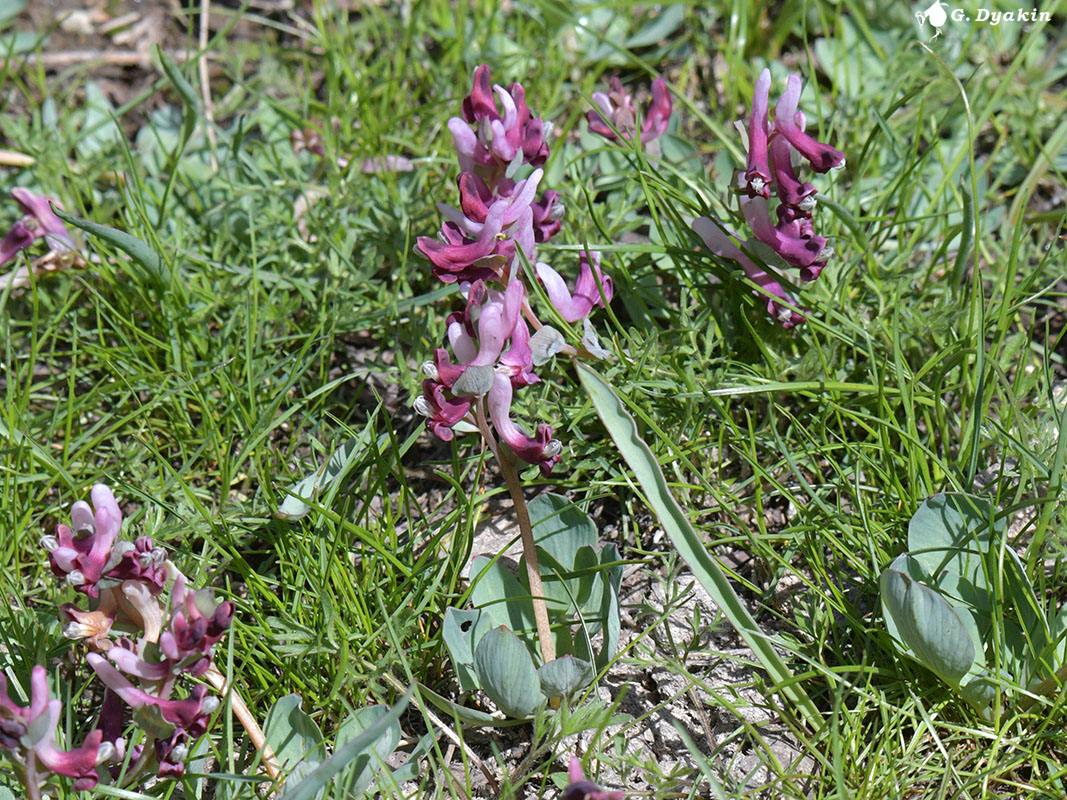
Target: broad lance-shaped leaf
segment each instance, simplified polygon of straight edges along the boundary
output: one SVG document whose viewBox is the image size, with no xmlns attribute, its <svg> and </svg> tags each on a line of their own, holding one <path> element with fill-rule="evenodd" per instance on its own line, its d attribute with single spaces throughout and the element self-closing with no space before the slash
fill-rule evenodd
<svg viewBox="0 0 1067 800">
<path fill-rule="evenodd" d="M 542 666 L 538 671 L 542 689 L 545 696 L 550 698 L 561 697 L 567 697 L 590 683 L 593 678 L 593 671 L 590 663 L 570 655 L 564 655 Z"/>
<path fill-rule="evenodd" d="M 378 771 L 382 766 L 386 757 L 396 748 L 400 741 L 402 733 L 399 724 L 394 721 L 382 734 L 369 750 L 357 756 L 345 770 L 334 779 L 342 797 L 362 797 L 371 785 Z M 358 709 L 346 718 L 338 730 L 335 747 L 340 747 L 355 738 L 388 713 L 388 707 L 381 705 L 374 705 Z"/>
<path fill-rule="evenodd" d="M 503 625 L 484 634 L 475 651 L 475 667 L 482 689 L 507 717 L 524 719 L 530 717 L 544 701 L 537 672 L 527 646 L 511 631 Z"/>
<path fill-rule="evenodd" d="M 959 614 L 940 594 L 900 571 L 890 568 L 881 573 L 880 588 L 884 613 L 893 620 L 901 638 L 916 659 L 954 687 L 958 687 L 961 680 L 970 670 L 975 658 L 975 648 L 968 630 Z"/>
<path fill-rule="evenodd" d="M 54 211 L 62 220 L 102 239 L 120 249 L 132 258 L 134 262 L 141 266 L 157 286 L 164 287 L 168 279 L 167 268 L 161 257 L 144 242 L 128 233 L 63 212 L 53 206 Z"/>
<path fill-rule="evenodd" d="M 295 693 L 279 698 L 269 711 L 264 726 L 264 735 L 282 769 L 298 780 L 321 762 L 325 756 L 323 738 L 315 722 L 301 708 L 301 697 Z"/>
<path fill-rule="evenodd" d="M 762 666 L 766 669 L 777 690 L 795 707 L 813 731 L 822 728 L 823 720 L 819 710 L 779 656 L 770 638 L 760 628 L 736 594 L 719 566 L 708 551 L 671 493 L 654 455 L 639 435 L 635 422 L 612 387 L 594 370 L 578 361 L 577 370 L 581 381 L 597 412 L 626 462 L 634 473 L 650 505 L 656 514 L 676 549 L 725 615 L 752 650 Z"/>
<path fill-rule="evenodd" d="M 380 717 L 363 732 L 337 749 L 332 756 L 320 764 L 315 770 L 296 786 L 286 791 L 280 800 L 311 800 L 317 796 L 331 779 L 350 764 L 362 754 L 370 750 L 381 737 L 388 734 L 408 705 L 411 695 L 410 689 L 388 713 Z"/>
</svg>

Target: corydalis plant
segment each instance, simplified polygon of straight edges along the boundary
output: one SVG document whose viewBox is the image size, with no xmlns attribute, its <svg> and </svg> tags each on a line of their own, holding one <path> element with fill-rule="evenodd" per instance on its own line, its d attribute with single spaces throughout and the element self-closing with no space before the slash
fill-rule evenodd
<svg viewBox="0 0 1067 800">
<path fill-rule="evenodd" d="M 701 217 L 694 221 L 693 228 L 715 254 L 738 262 L 747 276 L 761 289 L 766 298 L 768 313 L 786 329 L 804 323 L 804 316 L 786 306 L 798 304 L 772 273 L 753 261 L 749 254 L 760 248 L 754 242 L 769 248 L 786 268 L 797 269 L 801 283 L 816 279 L 833 253 L 825 238 L 814 234 L 813 215 L 817 205 L 815 187 L 797 177 L 795 161 L 806 161 L 813 170 L 820 173 L 845 167 L 845 155 L 830 146 L 817 141 L 805 131 L 805 117 L 798 107 L 803 84 L 797 75 L 789 75 L 786 89 L 776 104 L 773 122 L 769 121 L 770 71 L 764 69 L 756 83 L 752 111 L 747 128 L 747 166 L 738 176 L 741 211 L 754 235 L 754 241 L 745 241 L 714 217 Z M 772 222 L 768 203 L 773 190 L 777 200 L 776 223 Z M 748 254 L 736 242 L 741 242 Z"/>
<path fill-rule="evenodd" d="M 605 93 L 600 91 L 592 93 L 592 99 L 598 108 L 587 112 L 588 130 L 614 142 L 620 137 L 631 141 L 636 135 L 637 113 L 631 98 L 618 77 L 613 76 L 609 81 L 609 91 Z M 666 131 L 672 111 L 672 98 L 663 78 L 656 78 L 652 84 L 652 99 L 646 111 L 639 138 L 642 145 L 646 147 Z"/>
<path fill-rule="evenodd" d="M 0 682 L 0 745 L 14 762 L 30 797 L 40 797 L 40 788 L 50 773 L 75 778 L 75 789 L 92 788 L 103 775 L 97 766 L 129 756 L 121 781 L 127 785 L 146 771 L 161 776 L 182 776 L 190 746 L 206 732 L 210 716 L 220 704 L 204 685 L 195 685 L 184 699 L 173 696 L 183 679 L 202 677 L 212 669 L 212 650 L 229 628 L 235 605 L 228 601 L 216 603 L 212 590 L 190 590 L 187 580 L 148 536 L 131 542 L 119 539 L 123 516 L 111 490 L 101 483 L 91 489 L 92 505 L 80 500 L 71 507 L 71 525 L 59 524 L 55 535 L 42 537 L 52 571 L 88 600 L 87 607 L 68 602 L 59 611 L 67 623 L 63 634 L 88 646 L 87 662 L 104 686 L 97 727 L 79 749 L 63 755 L 52 744 L 61 704 L 49 698 L 43 666 L 33 668 L 30 707 L 20 710 L 6 694 L 6 686 Z M 128 754 L 123 734 L 127 707 L 132 710 L 132 721 L 145 732 L 146 742 L 134 745 Z M 161 602 L 168 582 L 171 586 L 169 604 Z M 119 778 L 118 768 L 113 766 L 111 778 Z"/>
<path fill-rule="evenodd" d="M 554 268 L 537 260 L 536 245 L 546 242 L 560 230 L 563 207 L 557 192 L 539 190 L 549 152 L 547 140 L 552 126 L 530 113 L 521 84 L 493 85 L 488 65 L 475 69 L 472 92 L 462 102 L 462 115 L 448 121 L 461 171 L 458 180 L 459 208 L 438 204 L 445 221 L 438 239 L 419 237 L 415 250 L 431 262 L 434 275 L 444 282 L 458 284 L 466 303 L 447 318 L 446 347 L 440 347 L 422 369 L 427 377 L 415 406 L 436 436 L 448 442 L 459 432 L 478 430 L 500 463 L 519 518 L 532 595 L 543 597 L 537 558 L 521 486 L 513 461 L 513 454 L 548 474 L 560 459 L 563 448 L 549 424 L 539 423 L 532 435 L 511 417 L 514 392 L 541 380 L 534 370 L 557 353 L 575 354 L 579 350 L 565 341 L 561 333 L 540 321 L 531 305 L 526 280 L 540 279 L 555 310 L 567 323 L 586 322 L 582 347 L 589 352 L 599 350 L 587 319 L 594 307 L 611 302 L 612 283 L 600 270 L 599 253 L 582 253 L 574 291 Z M 539 638 L 546 663 L 555 657 L 544 601 L 535 600 Z M 533 265 L 534 275 L 524 274 L 523 264 Z"/>
</svg>

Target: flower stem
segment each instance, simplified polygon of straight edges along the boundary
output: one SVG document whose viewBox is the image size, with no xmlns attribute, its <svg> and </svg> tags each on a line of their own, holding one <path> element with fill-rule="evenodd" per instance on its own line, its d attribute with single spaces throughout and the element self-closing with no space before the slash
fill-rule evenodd
<svg viewBox="0 0 1067 800">
<path fill-rule="evenodd" d="M 272 749 L 266 741 L 265 736 L 256 719 L 245 703 L 240 695 L 232 685 L 228 685 L 225 677 L 215 666 L 211 666 L 204 675 L 205 679 L 223 696 L 229 691 L 233 713 L 241 723 L 257 751 L 261 752 L 264 767 L 272 780 L 278 781 L 282 776 L 276 757 Z"/>
<path fill-rule="evenodd" d="M 547 664 L 556 658 L 555 651 L 540 572 L 540 567 L 530 519 L 520 478 L 516 469 L 513 456 L 504 445 L 497 442 L 487 424 L 483 405 L 480 400 L 476 405 L 476 418 L 479 429 L 485 441 L 496 457 L 508 488 L 516 515 L 525 558 L 527 574 L 543 663 Z"/>
</svg>

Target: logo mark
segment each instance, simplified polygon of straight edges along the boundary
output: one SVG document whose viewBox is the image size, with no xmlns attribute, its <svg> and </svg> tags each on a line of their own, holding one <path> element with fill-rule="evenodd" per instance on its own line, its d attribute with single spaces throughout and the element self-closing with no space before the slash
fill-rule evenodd
<svg viewBox="0 0 1067 800">
<path fill-rule="evenodd" d="M 934 29 L 935 33 L 931 40 L 935 39 L 942 35 L 942 28 L 948 20 L 948 14 L 945 4 L 940 0 L 936 0 L 933 4 L 924 11 L 919 11 L 914 14 L 918 21 L 921 30 L 926 22 L 929 22 Z"/>
</svg>

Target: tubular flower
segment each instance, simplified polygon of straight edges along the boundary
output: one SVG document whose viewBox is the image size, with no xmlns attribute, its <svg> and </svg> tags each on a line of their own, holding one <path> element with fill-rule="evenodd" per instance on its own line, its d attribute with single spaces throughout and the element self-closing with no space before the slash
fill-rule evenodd
<svg viewBox="0 0 1067 800">
<path fill-rule="evenodd" d="M 805 321 L 804 316 L 783 305 L 780 301 L 797 306 L 797 301 L 791 297 L 774 277 L 754 263 L 734 242 L 731 238 L 739 238 L 732 232 L 722 226 L 718 221 L 708 217 L 701 217 L 693 222 L 692 227 L 712 252 L 721 257 L 737 261 L 741 266 L 747 277 L 765 292 L 767 313 L 785 329 L 790 329 Z"/>
<path fill-rule="evenodd" d="M 636 133 L 636 113 L 631 96 L 624 88 L 619 78 L 613 76 L 609 81 L 609 92 L 594 92 L 592 98 L 597 108 L 586 113 L 589 131 L 615 142 L 619 135 L 629 141 Z M 663 78 L 656 78 L 652 84 L 652 99 L 645 114 L 640 136 L 641 143 L 646 145 L 666 132 L 672 110 L 672 98 Z"/>
<path fill-rule="evenodd" d="M 42 544 L 49 552 L 50 565 L 54 575 L 66 578 L 74 588 L 92 598 L 97 597 L 99 592 L 97 585 L 106 570 L 111 567 L 112 546 L 119 532 L 122 521 L 122 514 L 109 487 L 98 483 L 91 490 L 92 507 L 84 501 L 76 501 L 71 509 L 71 526 L 59 524 L 56 537 L 43 537 Z"/>
<path fill-rule="evenodd" d="M 75 779 L 72 787 L 76 790 L 88 790 L 95 787 L 99 779 L 97 766 L 114 758 L 121 750 L 121 739 L 119 744 L 103 740 L 103 731 L 98 729 L 91 732 L 80 747 L 69 751 L 59 750 L 56 746 L 56 730 L 62 711 L 61 700 L 51 698 L 45 667 L 36 665 L 31 672 L 31 691 L 30 704 L 24 708 L 15 704 L 8 695 L 6 677 L 0 672 L 0 747 L 8 752 L 12 759 L 21 766 L 29 779 L 42 782 L 48 775 L 38 775 L 38 765 L 50 773 Z"/>
<path fill-rule="evenodd" d="M 529 463 L 538 465 L 543 475 L 547 476 L 561 457 L 562 447 L 560 442 L 552 438 L 552 428 L 545 424 L 538 424 L 535 436 L 529 436 L 510 419 L 510 409 L 513 395 L 511 382 L 507 376 L 496 372 L 487 399 L 487 405 L 491 421 L 499 436 L 516 454 Z"/>
<path fill-rule="evenodd" d="M 793 154 L 807 161 L 817 173 L 840 168 L 846 163 L 844 155 L 828 145 L 818 142 L 805 132 L 804 115 L 797 110 L 802 87 L 800 77 L 789 75 L 786 90 L 776 103 L 773 123 L 768 118 L 771 78 L 769 70 L 763 70 L 756 83 L 751 115 L 748 125 L 748 155 L 745 171 L 739 175 L 741 211 L 757 241 L 771 248 L 787 266 L 798 270 L 800 282 L 816 279 L 833 253 L 826 238 L 816 235 L 812 218 L 817 204 L 815 187 L 797 176 Z M 745 255 L 730 237 L 739 238 L 716 220 L 703 216 L 693 222 L 693 228 L 715 254 L 738 262 L 748 277 L 768 293 L 767 308 L 772 317 L 788 329 L 804 322 L 804 316 L 782 306 L 775 298 L 796 304 L 777 281 Z M 771 221 L 768 203 L 773 189 L 777 200 L 777 225 Z"/>
<path fill-rule="evenodd" d="M 547 264 L 540 262 L 536 265 L 536 274 L 543 284 L 553 306 L 568 323 L 575 323 L 587 317 L 595 306 L 611 302 L 613 291 L 612 281 L 601 273 L 599 253 L 582 251 L 580 258 L 579 274 L 573 295 L 568 290 L 565 282 L 561 276 Z"/>
<path fill-rule="evenodd" d="M 611 791 L 605 790 L 593 782 L 586 779 L 579 757 L 572 757 L 569 764 L 569 784 L 563 792 L 562 800 L 624 800 L 626 794 L 621 791 Z"/>
</svg>

